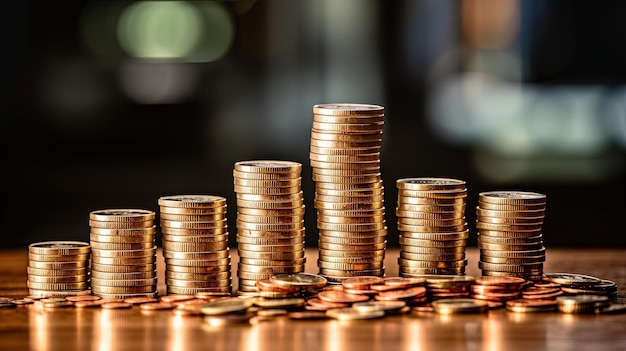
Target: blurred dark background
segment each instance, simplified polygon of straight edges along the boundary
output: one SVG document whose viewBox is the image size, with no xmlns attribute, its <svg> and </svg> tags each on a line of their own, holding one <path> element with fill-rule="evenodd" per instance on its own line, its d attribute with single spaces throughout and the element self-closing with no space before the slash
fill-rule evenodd
<svg viewBox="0 0 626 351">
<path fill-rule="evenodd" d="M 3 173 L 0 247 L 24 247 L 33 242 L 47 240 L 89 240 L 88 212 L 108 208 L 138 208 L 158 211 L 157 199 L 162 195 L 213 194 L 228 198 L 231 246 L 235 246 L 236 203 L 231 179 L 234 162 L 255 159 L 280 159 L 302 162 L 308 245 L 316 246 L 314 190 L 308 156 L 313 104 L 336 102 L 374 103 L 385 106 L 386 114 L 382 162 L 390 246 L 397 245 L 395 180 L 403 177 L 442 176 L 468 181 L 467 218 L 475 246 L 475 209 L 479 192 L 491 190 L 522 190 L 546 193 L 548 203 L 543 235 L 546 246 L 626 246 L 625 214 L 626 204 L 626 1 L 519 0 L 418 0 L 414 1 L 334 0 L 240 0 L 236 1 L 176 1 L 136 2 L 86 1 L 4 1 L 0 29 L 2 36 L 2 117 L 0 121 Z"/>
</svg>

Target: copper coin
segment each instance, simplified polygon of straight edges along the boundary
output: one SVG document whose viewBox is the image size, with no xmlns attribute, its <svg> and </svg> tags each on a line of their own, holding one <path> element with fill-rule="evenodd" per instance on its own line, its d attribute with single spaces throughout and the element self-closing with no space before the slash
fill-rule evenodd
<svg viewBox="0 0 626 351">
<path fill-rule="evenodd" d="M 313 320 L 326 319 L 331 318 L 325 313 L 321 311 L 297 311 L 295 312 L 291 312 L 287 315 L 290 319 L 301 320 Z"/>
<path fill-rule="evenodd" d="M 101 308 L 108 309 L 120 309 L 131 308 L 133 305 L 131 303 L 121 302 L 107 302 L 109 303 L 100 304 Z"/>
<path fill-rule="evenodd" d="M 125 298 L 122 302 L 127 303 L 133 305 L 138 305 L 146 303 L 151 303 L 158 302 L 157 298 L 142 296 L 140 297 L 135 297 Z"/>
<path fill-rule="evenodd" d="M 482 276 L 480 277 L 476 277 L 474 281 L 476 283 L 474 284 L 485 285 L 509 286 L 511 285 L 518 286 L 525 283 L 526 281 L 525 279 L 518 277 L 508 277 L 486 276 Z"/>
<path fill-rule="evenodd" d="M 94 301 L 101 300 L 101 298 L 97 296 L 91 295 L 79 295 L 77 296 L 68 296 L 67 295 L 66 300 L 74 302 L 83 301 Z"/>
<path fill-rule="evenodd" d="M 351 294 L 341 291 L 326 290 L 321 292 L 317 295 L 319 299 L 323 301 L 334 302 L 347 303 L 351 304 L 351 303 L 368 301 L 370 298 L 365 295 L 361 295 Z"/>
<path fill-rule="evenodd" d="M 168 295 L 160 297 L 160 302 L 167 303 L 173 303 L 191 300 L 196 298 L 195 297 L 194 295 Z"/>
<path fill-rule="evenodd" d="M 93 300 L 91 301 L 78 301 L 74 302 L 74 307 L 79 308 L 98 307 L 99 307 L 103 304 L 102 300 Z"/>
<path fill-rule="evenodd" d="M 349 289 L 366 290 L 370 289 L 370 285 L 380 284 L 384 283 L 384 279 L 382 277 L 374 276 L 360 276 L 356 277 L 351 277 L 344 280 L 341 283 L 343 287 Z"/>
<path fill-rule="evenodd" d="M 150 303 L 146 303 L 139 305 L 140 309 L 145 310 L 170 310 L 175 308 L 176 307 L 173 303 L 161 302 L 154 302 Z"/>
<path fill-rule="evenodd" d="M 306 309 L 310 310 L 323 311 L 324 311 L 331 308 L 338 308 L 347 307 L 350 305 L 347 303 L 325 301 L 318 298 L 311 298 L 307 300 L 307 304 Z"/>
<path fill-rule="evenodd" d="M 410 299 L 418 297 L 425 296 L 427 291 L 425 287 L 420 286 L 412 288 L 395 290 L 390 291 L 380 292 L 375 297 L 376 300 L 403 300 Z"/>
</svg>

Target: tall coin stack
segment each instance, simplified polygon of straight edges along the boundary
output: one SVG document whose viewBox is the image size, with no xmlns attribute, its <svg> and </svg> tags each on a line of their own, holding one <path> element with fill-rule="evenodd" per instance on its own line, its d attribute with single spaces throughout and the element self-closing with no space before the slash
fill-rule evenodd
<svg viewBox="0 0 626 351">
<path fill-rule="evenodd" d="M 239 259 L 238 268 L 238 291 L 243 292 L 257 292 L 256 281 L 270 278 L 274 274 L 303 272 L 305 265 L 305 233 L 304 218 L 305 208 L 301 186 L 301 163 L 289 161 L 273 160 L 253 160 L 235 162 L 233 174 L 237 205 L 237 238 Z"/>
<path fill-rule="evenodd" d="M 384 190 L 380 169 L 380 151 L 382 144 L 384 117 L 384 107 L 376 105 L 343 103 L 313 105 L 313 120 L 310 145 L 310 164 L 312 168 L 312 177 L 315 184 L 315 197 L 314 204 L 317 211 L 317 228 L 319 232 L 318 246 L 319 254 L 317 262 L 320 274 L 332 282 L 340 282 L 348 278 L 358 276 L 384 276 L 384 259 L 386 247 L 387 226 L 385 221 Z"/>
<path fill-rule="evenodd" d="M 417 277 L 421 275 L 464 275 L 467 262 L 465 252 L 469 231 L 465 215 L 467 192 L 466 183 L 462 180 L 446 178 L 403 178 L 396 181 L 398 192 L 398 199 L 396 211 L 399 235 L 400 253 L 398 260 L 400 277 Z"/>
<path fill-rule="evenodd" d="M 517 191 L 492 191 L 479 193 L 476 228 L 478 229 L 478 246 L 480 250 L 480 258 L 478 265 L 484 276 L 508 276 L 519 277 L 532 281 L 542 280 L 543 274 L 543 263 L 545 259 L 545 247 L 543 246 L 542 229 L 546 206 L 546 195 L 534 192 Z"/>
<path fill-rule="evenodd" d="M 106 209 L 93 211 L 89 214 L 90 236 L 90 243 L 92 250 L 91 281 L 92 294 L 105 298 L 124 298 L 142 296 L 155 297 L 157 292 L 156 251 L 155 238 L 156 228 L 154 223 L 155 215 L 153 211 L 138 209 Z"/>
<path fill-rule="evenodd" d="M 227 209 L 226 198 L 212 195 L 175 195 L 160 197 L 158 201 L 160 208 L 160 227 L 162 234 L 162 245 L 165 262 L 165 279 L 167 294 L 195 295 L 201 293 L 230 294 L 232 290 L 231 269 L 231 260 L 228 241 L 227 220 Z"/>
<path fill-rule="evenodd" d="M 90 247 L 88 243 L 73 241 L 47 241 L 29 244 L 27 275 L 27 284 L 30 295 L 41 297 L 63 297 L 73 295 L 84 295 L 89 294 L 89 275 Z"/>
</svg>

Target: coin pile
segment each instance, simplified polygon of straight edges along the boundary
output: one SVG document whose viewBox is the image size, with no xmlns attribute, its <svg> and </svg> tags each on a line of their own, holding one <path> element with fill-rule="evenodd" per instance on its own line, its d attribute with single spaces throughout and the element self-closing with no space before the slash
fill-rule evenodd
<svg viewBox="0 0 626 351">
<path fill-rule="evenodd" d="M 523 191 L 491 191 L 479 193 L 478 205 L 476 209 L 477 218 L 476 222 L 478 247 L 480 251 L 479 266 L 484 276 L 512 276 L 519 277 L 532 281 L 538 281 L 542 279 L 545 256 L 545 249 L 543 245 L 542 228 L 546 205 L 546 196 L 540 193 Z"/>
<path fill-rule="evenodd" d="M 165 262 L 165 279 L 167 294 L 193 295 L 200 292 L 230 293 L 232 291 L 231 266 L 227 226 L 227 209 L 226 198 L 213 195 L 173 195 L 160 197 L 158 201 L 160 208 L 160 227 L 162 234 L 162 245 Z"/>
<path fill-rule="evenodd" d="M 47 297 L 59 297 L 75 295 L 89 294 L 89 275 L 90 247 L 89 243 L 73 241 L 46 241 L 34 243 L 29 245 L 28 255 L 29 261 L 27 268 L 27 285 L 32 296 Z"/>
<path fill-rule="evenodd" d="M 90 236 L 90 244 L 92 249 L 91 282 L 92 294 L 104 298 L 123 298 L 137 296 L 157 296 L 156 250 L 155 239 L 156 227 L 154 223 L 155 215 L 153 211 L 138 209 L 107 209 L 93 211 L 89 213 Z"/>
<path fill-rule="evenodd" d="M 462 180 L 447 178 L 403 178 L 396 181 L 398 192 L 396 214 L 399 234 L 400 254 L 398 261 L 400 275 L 406 277 L 416 277 L 422 275 L 463 275 L 468 262 L 465 253 L 469 231 L 465 215 L 467 193 L 466 182 Z"/>
<path fill-rule="evenodd" d="M 522 295 L 522 289 L 527 282 L 525 279 L 518 277 L 508 277 L 486 276 L 475 278 L 475 281 L 471 288 L 472 294 L 472 298 L 482 300 L 496 302 L 504 302 L 511 300 L 519 299 Z"/>
<path fill-rule="evenodd" d="M 617 284 L 613 281 L 592 276 L 573 273 L 544 273 L 544 279 L 554 284 L 558 284 L 562 292 L 568 295 L 599 295 L 606 296 L 610 299 L 616 299 L 618 296 L 618 289 Z"/>
<path fill-rule="evenodd" d="M 256 280 L 268 279 L 272 274 L 304 272 L 305 264 L 305 233 L 304 218 L 305 208 L 301 186 L 301 176 L 302 166 L 299 162 L 276 160 L 253 160 L 235 162 L 233 173 L 237 205 L 237 243 L 239 260 L 238 265 L 238 291 L 249 292 L 257 290 Z"/>
<path fill-rule="evenodd" d="M 312 168 L 312 176 L 316 186 L 314 203 L 317 211 L 317 227 L 319 231 L 318 247 L 319 253 L 318 266 L 320 274 L 336 283 L 350 277 L 362 275 L 383 276 L 387 229 L 385 221 L 384 190 L 380 169 L 380 152 L 382 141 L 384 118 L 384 107 L 376 105 L 347 103 L 313 105 L 313 121 L 310 144 L 310 164 Z"/>
</svg>

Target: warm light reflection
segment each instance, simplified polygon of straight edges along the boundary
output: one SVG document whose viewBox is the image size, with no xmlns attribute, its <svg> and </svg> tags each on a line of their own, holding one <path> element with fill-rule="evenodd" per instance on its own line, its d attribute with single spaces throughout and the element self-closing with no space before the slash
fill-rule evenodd
<svg viewBox="0 0 626 351">
<path fill-rule="evenodd" d="M 183 351 L 188 349 L 187 341 L 191 340 L 187 332 L 188 330 L 188 320 L 185 316 L 174 315 L 169 317 L 171 333 L 168 334 L 172 336 L 168 338 L 169 342 L 169 346 L 168 349 L 172 351 Z"/>
<path fill-rule="evenodd" d="M 481 331 L 483 343 L 483 348 L 482 346 L 481 351 L 500 351 L 506 349 L 505 345 L 505 334 L 502 329 L 502 325 L 503 321 L 501 319 L 495 318 L 491 313 L 488 318 L 484 318 L 482 321 Z"/>
<path fill-rule="evenodd" d="M 323 346 L 323 349 L 327 351 L 342 351 L 348 349 L 348 345 L 344 345 L 343 334 L 341 326 L 341 322 L 335 320 L 327 322 L 326 335 Z"/>
<path fill-rule="evenodd" d="M 115 311 L 106 309 L 102 309 L 95 312 L 94 322 L 93 326 L 94 330 L 94 342 L 93 349 L 100 351 L 113 351 L 118 349 L 116 343 L 116 336 L 114 332 L 115 326 L 112 316 Z"/>
<path fill-rule="evenodd" d="M 405 324 L 405 329 L 403 334 L 403 349 L 408 350 L 414 351 L 418 351 L 427 350 L 425 343 L 426 337 L 424 334 L 424 329 L 421 321 L 419 322 L 411 320 L 411 323 Z"/>
<path fill-rule="evenodd" d="M 44 311 L 41 303 L 35 303 L 30 307 L 29 314 L 30 342 L 35 351 L 45 351 L 49 349 L 49 345 L 48 343 L 49 337 L 48 333 L 49 327 L 49 315 Z"/>
</svg>

